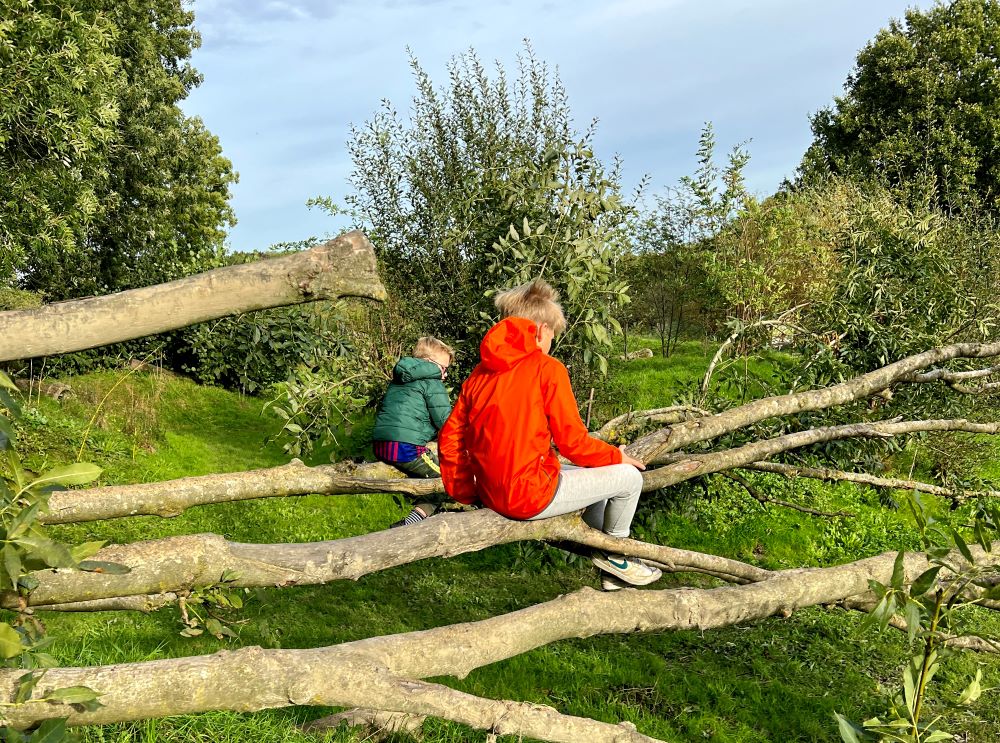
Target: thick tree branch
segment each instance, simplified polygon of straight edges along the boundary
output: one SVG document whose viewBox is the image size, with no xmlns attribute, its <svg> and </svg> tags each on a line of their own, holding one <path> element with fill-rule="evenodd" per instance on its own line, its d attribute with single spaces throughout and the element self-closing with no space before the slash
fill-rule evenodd
<svg viewBox="0 0 1000 743">
<path fill-rule="evenodd" d="M 383 300 L 387 294 L 378 276 L 374 250 L 362 232 L 353 231 L 307 251 L 292 255 L 221 268 L 164 284 L 102 296 L 53 304 L 34 309 L 0 312 L 0 361 L 29 358 L 77 351 L 164 332 L 232 314 L 348 295 Z"/>
<path fill-rule="evenodd" d="M 222 709 L 246 711 L 300 704 L 314 704 L 375 708 L 391 711 L 435 714 L 433 688 L 419 687 L 412 699 L 401 689 L 400 680 L 448 676 L 463 677 L 476 668 L 510 658 L 559 640 L 597 635 L 684 629 L 705 630 L 747 622 L 813 605 L 835 603 L 854 597 L 864 601 L 871 579 L 886 584 L 891 580 L 896 553 L 887 554 L 831 568 L 786 570 L 758 583 L 710 589 L 632 590 L 602 593 L 586 588 L 545 603 L 486 620 L 364 640 L 316 650 L 267 650 L 248 648 L 206 656 L 97 667 L 49 669 L 33 694 L 38 698 L 55 687 L 86 686 L 102 692 L 102 708 L 89 712 L 57 705 L 32 703 L 6 708 L 5 723 L 22 729 L 48 718 L 69 715 L 70 725 L 96 724 Z M 910 582 L 930 565 L 923 555 L 909 554 L 903 560 L 904 582 Z M 12 701 L 23 670 L 0 671 L 0 695 Z M 974 558 L 981 564 L 995 564 L 1000 557 L 1000 543 L 989 554 L 973 546 Z"/>
<path fill-rule="evenodd" d="M 888 437 L 926 431 L 961 431 L 973 433 L 993 434 L 1000 433 L 1000 423 L 976 423 L 961 419 L 942 419 L 915 421 L 895 421 L 875 423 L 860 423 L 818 428 L 754 442 L 738 448 L 699 455 L 686 455 L 660 468 L 645 472 L 643 490 L 648 491 L 670 486 L 699 476 L 736 468 L 740 468 L 783 452 L 814 444 L 848 438 L 877 437 Z"/>
<path fill-rule="evenodd" d="M 906 381 L 907 376 L 926 368 L 955 358 L 987 358 L 1000 356 L 1000 342 L 988 344 L 962 343 L 930 350 L 907 358 L 840 384 L 821 389 L 764 398 L 714 415 L 672 425 L 641 438 L 628 447 L 629 454 L 649 464 L 662 463 L 667 455 L 690 444 L 717 438 L 725 434 L 770 418 L 833 407 L 872 396 L 896 383 Z"/>
<path fill-rule="evenodd" d="M 132 568 L 127 574 L 81 572 L 65 569 L 32 572 L 40 584 L 29 596 L 29 605 L 38 609 L 87 610 L 122 608 L 144 609 L 167 600 L 155 595 L 181 592 L 217 584 L 224 570 L 236 573 L 235 587 L 311 585 L 346 579 L 355 580 L 367 574 L 432 557 L 449 557 L 501 544 L 525 540 L 564 541 L 647 559 L 673 572 L 696 572 L 735 582 L 765 580 L 772 572 L 734 560 L 627 539 L 618 539 L 586 526 L 576 514 L 538 521 L 512 521 L 485 509 L 472 512 L 441 514 L 411 526 L 332 541 L 294 544 L 240 544 L 209 534 L 186 536 L 104 548 L 92 559 L 123 564 Z M 17 595 L 0 593 L 0 605 L 12 609 L 18 605 Z"/>
<path fill-rule="evenodd" d="M 712 414 L 708 411 L 695 406 L 683 405 L 677 405 L 661 408 L 629 412 L 611 419 L 591 435 L 601 440 L 608 441 L 612 439 L 620 440 L 633 429 L 639 426 L 650 423 L 671 424 L 703 417 Z"/>
</svg>

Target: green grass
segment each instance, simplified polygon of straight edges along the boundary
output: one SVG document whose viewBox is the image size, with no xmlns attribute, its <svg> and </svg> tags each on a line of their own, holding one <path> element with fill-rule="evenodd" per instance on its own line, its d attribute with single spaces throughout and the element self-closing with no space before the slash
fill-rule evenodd
<svg viewBox="0 0 1000 743">
<path fill-rule="evenodd" d="M 861 720 L 886 711 L 886 691 L 895 685 L 909 649 L 901 632 L 859 631 L 860 615 L 815 607 L 797 614 L 709 632 L 669 632 L 563 641 L 475 671 L 466 678 L 438 680 L 478 695 L 548 704 L 566 713 L 610 721 L 631 720 L 644 733 L 667 740 L 742 743 L 838 740 L 833 711 Z M 246 592 L 246 608 L 237 614 L 238 641 L 183 637 L 175 608 L 149 614 L 105 613 L 44 616 L 63 664 L 99 664 L 203 654 L 240 646 L 304 648 L 485 618 L 546 601 L 598 580 L 593 568 L 578 561 L 565 562 L 555 550 L 527 545 L 509 545 L 446 560 L 427 560 L 349 582 Z M 121 383 L 86 431 L 97 404 L 119 378 L 107 373 L 72 379 L 78 397 L 62 404 L 44 399 L 30 409 L 23 431 L 32 467 L 74 459 L 85 435 L 84 458 L 105 466 L 105 483 L 126 483 L 277 465 L 286 461 L 278 445 L 266 441 L 278 422 L 261 412 L 261 402 L 168 376 L 136 374 Z M 855 519 L 817 519 L 791 510 L 761 506 L 732 483 L 683 487 L 646 501 L 636 521 L 637 536 L 670 545 L 720 554 L 774 568 L 828 565 L 917 544 L 905 515 L 882 507 L 875 492 L 854 487 L 760 476 L 753 478 L 773 496 L 829 510 L 847 509 Z M 100 539 L 122 542 L 209 531 L 247 542 L 290 542 L 337 538 L 382 529 L 404 511 L 389 495 L 269 499 L 195 508 L 174 519 L 139 518 L 53 528 L 54 535 L 67 540 Z M 294 726 L 331 710 L 296 707 L 250 714 L 215 713 L 85 729 L 86 741 L 306 741 Z M 620 397 L 602 415 L 675 403 L 699 379 L 715 348 L 699 343 L 682 343 L 676 356 L 621 363 L 613 371 Z M 980 664 L 988 687 L 1000 683 L 1000 664 L 990 657 L 961 656 L 948 660 L 936 683 L 934 700 L 954 698 Z M 973 741 L 1000 740 L 1000 712 L 988 694 L 972 712 L 948 710 L 940 700 L 934 706 Z M 423 729 L 428 743 L 487 741 L 487 734 L 433 719 Z M 363 430 L 344 438 L 334 456 L 363 449 Z M 753 373 L 765 380 L 777 358 L 723 373 Z M 666 575 L 660 585 L 713 585 L 713 581 Z M 357 743 L 365 737 L 343 729 L 329 738 L 340 743 Z M 1000 634 L 1000 625 L 992 615 L 978 619 L 984 631 Z"/>
</svg>

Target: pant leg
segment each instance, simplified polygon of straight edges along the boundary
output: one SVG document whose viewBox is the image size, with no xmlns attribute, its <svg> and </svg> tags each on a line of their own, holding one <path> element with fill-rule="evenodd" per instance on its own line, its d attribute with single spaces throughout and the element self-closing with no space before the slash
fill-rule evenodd
<svg viewBox="0 0 1000 743">
<path fill-rule="evenodd" d="M 413 461 L 401 463 L 397 462 L 389 463 L 394 467 L 410 477 L 427 479 L 441 477 L 440 471 L 439 460 L 433 451 L 427 450 Z M 444 494 L 429 494 L 418 499 L 423 502 L 427 502 L 439 508 L 449 498 Z M 411 501 L 416 499 L 411 497 Z"/>
<path fill-rule="evenodd" d="M 586 508 L 584 518 L 590 525 L 601 529 L 612 536 L 625 537 L 629 536 L 631 524 L 642 488 L 642 475 L 632 465 L 621 464 L 592 468 L 564 468 L 560 475 L 560 482 L 552 502 L 539 514 L 529 520 L 553 517 Z"/>
</svg>

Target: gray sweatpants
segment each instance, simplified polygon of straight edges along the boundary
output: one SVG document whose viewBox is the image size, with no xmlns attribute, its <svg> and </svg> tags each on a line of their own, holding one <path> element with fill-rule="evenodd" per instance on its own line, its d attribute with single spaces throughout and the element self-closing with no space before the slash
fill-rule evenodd
<svg viewBox="0 0 1000 743">
<path fill-rule="evenodd" d="M 543 511 L 528 520 L 537 520 L 565 514 L 585 508 L 583 517 L 588 525 L 616 537 L 629 537 L 630 527 L 638 502 L 643 482 L 641 472 L 628 463 L 601 467 L 585 468 L 568 465 L 562 467 L 558 486 L 552 501 Z"/>
</svg>

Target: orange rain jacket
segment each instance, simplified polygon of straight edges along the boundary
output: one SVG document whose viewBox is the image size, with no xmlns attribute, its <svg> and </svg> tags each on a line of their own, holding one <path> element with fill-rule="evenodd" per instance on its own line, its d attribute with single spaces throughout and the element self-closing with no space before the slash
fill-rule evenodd
<svg viewBox="0 0 1000 743">
<path fill-rule="evenodd" d="M 540 351 L 536 342 L 537 325 L 528 319 L 514 317 L 505 319 L 489 330 L 480 345 L 481 361 L 463 385 L 458 401 L 439 434 L 440 467 L 445 489 L 453 499 L 468 505 L 478 500 L 491 509 L 510 518 L 525 519 L 541 513 L 551 501 L 557 488 L 560 465 L 552 444 L 575 465 L 591 467 L 622 463 L 621 450 L 590 436 L 580 417 L 565 365 Z"/>
</svg>

